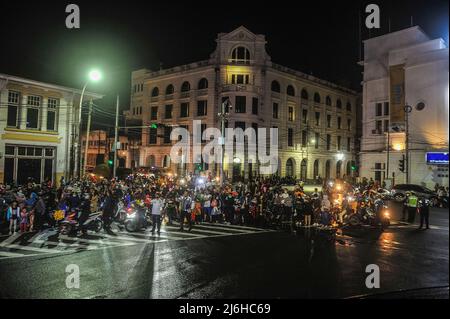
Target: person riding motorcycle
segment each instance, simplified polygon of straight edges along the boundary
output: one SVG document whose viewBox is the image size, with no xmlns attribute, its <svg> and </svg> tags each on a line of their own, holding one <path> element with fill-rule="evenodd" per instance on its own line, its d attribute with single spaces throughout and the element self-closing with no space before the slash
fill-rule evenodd
<svg viewBox="0 0 450 319">
<path fill-rule="evenodd" d="M 80 213 L 78 218 L 78 222 L 83 235 L 87 233 L 87 231 L 84 224 L 87 219 L 89 218 L 91 205 L 90 200 L 90 195 L 87 193 L 85 193 L 79 207 L 80 209 Z"/>
</svg>

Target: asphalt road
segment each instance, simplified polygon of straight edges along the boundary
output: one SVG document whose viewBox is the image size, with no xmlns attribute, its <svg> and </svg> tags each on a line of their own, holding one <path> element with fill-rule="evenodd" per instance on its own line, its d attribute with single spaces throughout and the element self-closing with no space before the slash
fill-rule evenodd
<svg viewBox="0 0 450 319">
<path fill-rule="evenodd" d="M 114 237 L 102 233 L 79 239 L 60 237 L 49 231 L 38 234 L 31 233 L 10 237 L 6 236 L 0 237 L 0 298 L 343 298 L 375 294 L 379 295 L 404 290 L 423 288 L 444 287 L 449 285 L 449 245 L 448 210 L 432 209 L 431 230 L 417 230 L 417 225 L 396 222 L 385 232 L 364 228 L 341 234 L 334 241 L 312 230 L 295 233 L 218 225 L 205 225 L 195 228 L 192 233 L 179 233 L 175 227 L 163 229 L 160 237 L 152 237 L 149 232 L 136 235 L 119 232 Z M 377 264 L 380 269 L 380 289 L 368 289 L 365 284 L 367 274 L 365 270 L 368 264 Z M 80 287 L 71 289 L 66 288 L 66 267 L 71 264 L 78 265 L 80 272 Z M 448 299 L 448 288 L 443 295 Z M 400 217 L 397 210 L 395 218 Z"/>
</svg>

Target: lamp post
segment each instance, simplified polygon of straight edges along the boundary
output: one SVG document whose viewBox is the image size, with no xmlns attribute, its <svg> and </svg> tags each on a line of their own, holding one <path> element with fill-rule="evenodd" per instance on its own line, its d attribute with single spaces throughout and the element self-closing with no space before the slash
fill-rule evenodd
<svg viewBox="0 0 450 319">
<path fill-rule="evenodd" d="M 224 162 L 225 134 L 225 122 L 229 114 L 227 108 L 233 108 L 229 99 L 227 99 L 221 103 L 221 111 L 218 115 L 221 122 L 221 144 L 222 152 L 221 156 L 220 177 L 220 185 L 222 185 L 223 187 L 224 181 Z"/>
<path fill-rule="evenodd" d="M 83 87 L 80 98 L 79 107 L 78 112 L 79 110 L 78 116 L 77 131 L 76 138 L 74 142 L 74 172 L 73 176 L 75 177 L 79 176 L 80 178 L 82 177 L 81 170 L 81 155 L 80 157 L 81 149 L 81 126 L 82 106 L 83 98 L 89 81 L 96 82 L 101 79 L 101 73 L 97 70 L 93 70 L 89 72 L 89 78 Z M 86 138 L 86 146 L 88 144 L 89 135 Z M 80 169 L 80 174 L 79 172 Z"/>
</svg>

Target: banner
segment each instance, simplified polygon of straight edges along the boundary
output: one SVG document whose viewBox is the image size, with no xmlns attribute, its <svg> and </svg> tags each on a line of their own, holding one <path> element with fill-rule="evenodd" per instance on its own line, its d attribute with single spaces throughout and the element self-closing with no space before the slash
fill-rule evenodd
<svg viewBox="0 0 450 319">
<path fill-rule="evenodd" d="M 404 109 L 405 105 L 405 81 L 404 64 L 399 64 L 401 65 L 390 66 L 389 72 L 390 78 L 390 128 L 397 127 L 402 129 L 399 130 L 403 131 L 405 122 L 405 113 Z"/>
</svg>

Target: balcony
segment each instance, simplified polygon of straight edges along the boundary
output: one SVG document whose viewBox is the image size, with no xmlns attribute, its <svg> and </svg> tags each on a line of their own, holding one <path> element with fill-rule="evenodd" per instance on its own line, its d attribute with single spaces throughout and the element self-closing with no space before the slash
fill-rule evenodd
<svg viewBox="0 0 450 319">
<path fill-rule="evenodd" d="M 204 96 L 208 95 L 208 89 L 206 88 L 207 89 L 203 89 L 197 90 L 197 96 Z"/>
<path fill-rule="evenodd" d="M 165 100 L 173 100 L 174 98 L 174 94 L 168 94 L 170 95 L 165 95 Z"/>
<path fill-rule="evenodd" d="M 262 93 L 262 89 L 259 87 L 253 85 L 247 84 L 230 84 L 228 85 L 224 85 L 222 88 L 222 92 L 247 92 L 260 94 Z"/>
<path fill-rule="evenodd" d="M 183 98 L 189 98 L 191 94 L 191 92 L 181 92 L 180 95 L 181 100 Z"/>
<path fill-rule="evenodd" d="M 151 97 L 150 101 L 153 102 L 158 102 L 159 100 L 159 96 L 154 96 L 156 97 Z"/>
</svg>

